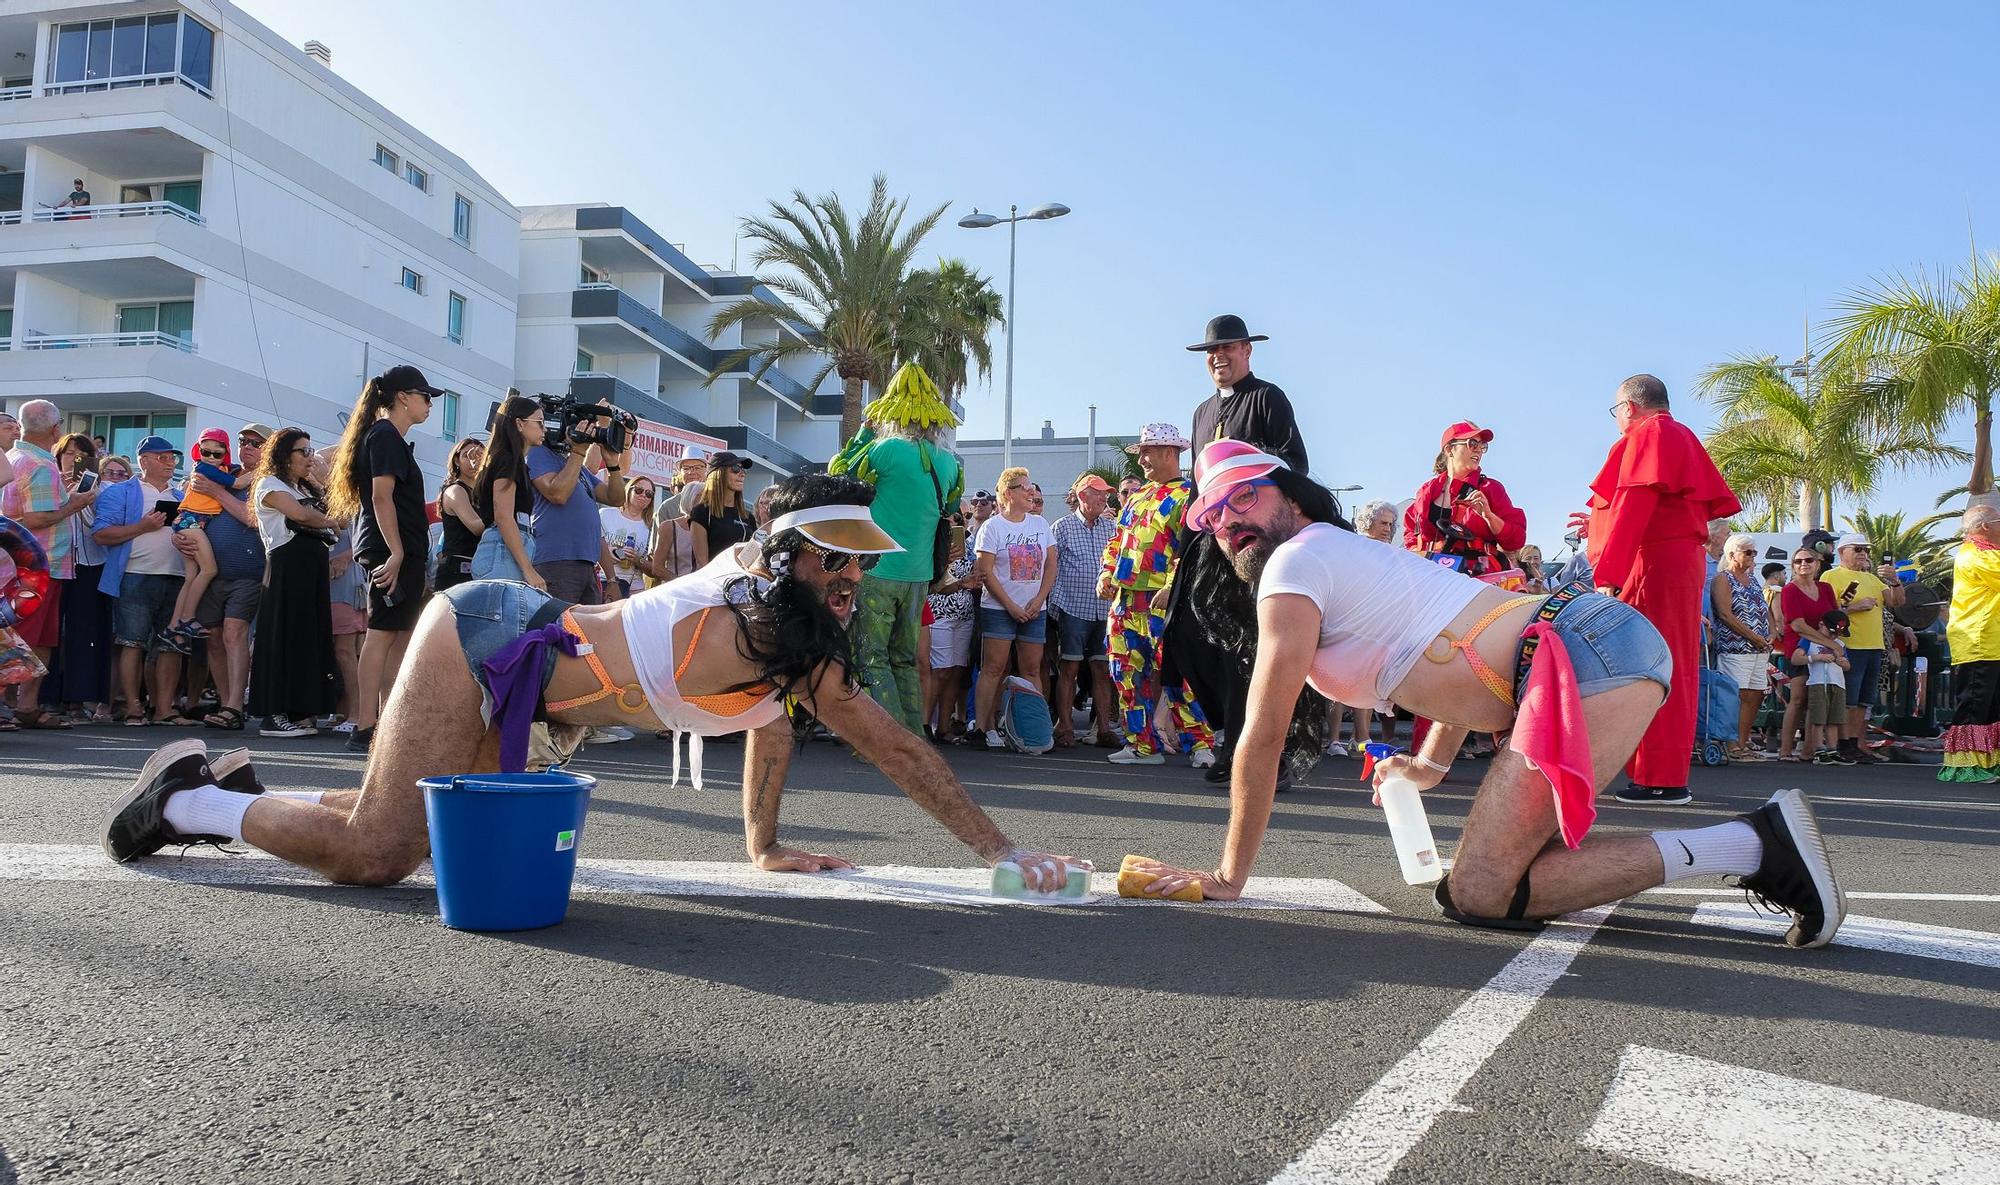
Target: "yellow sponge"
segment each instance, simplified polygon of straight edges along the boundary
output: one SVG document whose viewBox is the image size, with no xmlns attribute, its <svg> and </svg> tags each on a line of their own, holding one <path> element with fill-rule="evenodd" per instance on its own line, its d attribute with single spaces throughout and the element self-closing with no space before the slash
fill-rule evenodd
<svg viewBox="0 0 2000 1185">
<path fill-rule="evenodd" d="M 1191 883 L 1164 897 L 1142 893 L 1144 888 L 1160 878 L 1158 874 L 1139 869 L 1136 864 L 1151 858 L 1128 854 L 1121 863 L 1117 884 L 1120 897 L 1189 902 L 1199 902 L 1203 900 L 1202 888 L 1199 882 Z"/>
</svg>

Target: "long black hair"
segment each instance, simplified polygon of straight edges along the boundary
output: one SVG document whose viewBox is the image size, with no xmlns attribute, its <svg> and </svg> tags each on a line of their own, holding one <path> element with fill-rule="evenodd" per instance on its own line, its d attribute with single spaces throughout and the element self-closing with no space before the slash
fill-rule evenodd
<svg viewBox="0 0 2000 1185">
<path fill-rule="evenodd" d="M 492 487 L 496 479 L 505 478 L 516 482 L 515 505 L 518 514 L 528 505 L 526 445 L 517 421 L 541 413 L 541 404 L 536 400 L 514 392 L 500 404 L 495 415 L 491 437 L 472 485 L 471 494 L 475 511 L 483 518 L 490 519 L 492 512 Z"/>
<path fill-rule="evenodd" d="M 794 563 L 820 561 L 806 549 L 803 534 L 789 529 L 770 537 L 762 546 L 763 561 L 773 576 L 767 588 L 749 574 L 732 579 L 725 587 L 725 602 L 739 624 L 738 653 L 757 670 L 760 679 L 774 685 L 796 709 L 791 713 L 795 732 L 802 739 L 813 723 L 812 679 L 822 666 L 831 663 L 839 668 L 842 689 L 859 688 L 849 629 L 828 609 L 821 597 L 791 573 Z M 875 487 L 850 477 L 824 474 L 801 474 L 775 485 L 771 509 L 772 520 L 794 511 L 828 505 L 871 505 L 876 493 Z"/>
<path fill-rule="evenodd" d="M 1240 577 L 1212 534 L 1195 533 L 1176 568 L 1176 582 L 1185 582 L 1183 605 L 1192 612 L 1210 642 L 1223 652 L 1223 660 L 1232 663 L 1243 686 L 1249 686 L 1258 644 L 1256 589 Z M 1332 737 L 1327 701 L 1308 685 L 1293 707 L 1282 760 L 1301 778 L 1315 766 Z M 1311 478 L 1281 467 L 1268 475 L 1279 493 L 1298 506 L 1301 517 L 1352 531 L 1335 494 Z"/>
<path fill-rule="evenodd" d="M 382 374 L 367 380 L 355 401 L 332 461 L 328 495 L 330 517 L 344 523 L 356 519 L 369 496 L 362 486 L 362 465 L 359 456 L 366 433 L 393 406 L 398 392 L 390 390 Z"/>
</svg>

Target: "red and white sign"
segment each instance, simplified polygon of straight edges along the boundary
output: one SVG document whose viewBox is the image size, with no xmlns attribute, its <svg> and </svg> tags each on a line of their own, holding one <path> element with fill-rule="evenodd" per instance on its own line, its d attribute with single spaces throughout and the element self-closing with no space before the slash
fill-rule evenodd
<svg viewBox="0 0 2000 1185">
<path fill-rule="evenodd" d="M 657 483 L 666 483 L 677 474 L 679 462 L 686 457 L 707 457 L 727 447 L 726 440 L 688 431 L 641 418 L 631 445 L 628 472 L 629 477 L 645 476 Z"/>
</svg>

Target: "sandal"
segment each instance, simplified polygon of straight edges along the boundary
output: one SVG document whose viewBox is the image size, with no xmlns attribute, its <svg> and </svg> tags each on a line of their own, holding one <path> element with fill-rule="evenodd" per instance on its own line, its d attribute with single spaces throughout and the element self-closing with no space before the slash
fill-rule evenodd
<svg viewBox="0 0 2000 1185">
<path fill-rule="evenodd" d="M 175 727 L 196 727 L 200 725 L 200 721 L 176 713 L 167 717 L 155 718 L 150 721 L 152 725 Z"/>
<path fill-rule="evenodd" d="M 72 727 L 69 722 L 41 707 L 36 707 L 16 710 L 16 723 L 20 729 L 33 730 L 68 730 Z"/>
<path fill-rule="evenodd" d="M 223 707 L 204 716 L 202 721 L 209 729 L 228 731 L 242 731 L 246 718 L 241 710 L 231 707 Z"/>
<path fill-rule="evenodd" d="M 128 712 L 123 719 L 123 724 L 128 727 L 146 727 L 151 725 L 152 721 L 142 712 Z"/>
</svg>

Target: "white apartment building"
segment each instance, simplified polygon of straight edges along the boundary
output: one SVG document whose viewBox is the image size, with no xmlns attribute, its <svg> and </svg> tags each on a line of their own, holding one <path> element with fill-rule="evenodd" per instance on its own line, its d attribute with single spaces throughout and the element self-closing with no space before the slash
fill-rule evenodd
<svg viewBox="0 0 2000 1185">
<path fill-rule="evenodd" d="M 757 461 L 751 488 L 826 464 L 839 446 L 840 395 L 837 377 L 828 376 L 816 391 L 807 388 L 823 362 L 818 354 L 785 361 L 758 379 L 742 368 L 705 384 L 713 368 L 746 341 L 774 341 L 782 333 L 809 340 L 802 325 L 762 319 L 711 337 L 707 325 L 716 311 L 753 293 L 777 300 L 752 278 L 702 268 L 626 208 L 599 204 L 530 206 L 523 211 L 520 239 L 520 291 L 515 367 L 522 391 L 609 400 L 645 420 L 720 441 Z"/>
<path fill-rule="evenodd" d="M 47 397 L 72 414 L 71 427 L 104 436 L 122 453 L 151 431 L 187 445 L 201 428 L 257 422 L 309 427 L 317 443 L 331 443 L 365 378 L 399 362 L 416 365 L 449 396 L 413 435 L 420 458 L 435 476 L 455 436 L 480 429 L 492 397 L 513 381 L 520 213 L 461 159 L 335 75 L 323 46 L 304 52 L 221 0 L 53 3 L 0 2 L 0 351 L 0 400 Z M 88 204 L 65 204 L 80 179 Z"/>
<path fill-rule="evenodd" d="M 1029 469 L 1031 480 L 1041 485 L 1046 497 L 1055 497 L 1057 515 L 1062 513 L 1059 496 L 1088 468 L 1124 465 L 1123 445 L 1137 439 L 1136 430 L 1115 437 L 1085 436 L 1057 436 L 1051 420 L 1044 420 L 1040 433 L 1034 437 L 1015 436 L 1012 449 L 1012 464 Z M 965 487 L 968 493 L 978 490 L 994 491 L 1002 467 L 1002 439 L 958 439 L 955 447 L 965 467 Z"/>
</svg>

